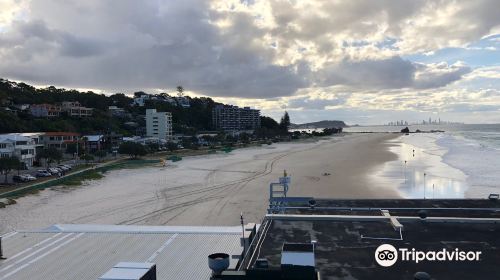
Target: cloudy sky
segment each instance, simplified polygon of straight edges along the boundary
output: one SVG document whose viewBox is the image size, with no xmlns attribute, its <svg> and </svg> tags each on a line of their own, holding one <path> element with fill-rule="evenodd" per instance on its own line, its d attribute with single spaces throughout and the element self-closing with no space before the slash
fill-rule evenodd
<svg viewBox="0 0 500 280">
<path fill-rule="evenodd" d="M 0 0 L 0 77 L 42 86 L 49 85 L 71 88 L 99 90 L 103 92 L 172 91 L 178 85 L 184 86 L 191 95 L 210 96 L 219 101 L 261 108 L 264 114 L 278 118 L 285 109 L 289 111 L 294 123 L 327 119 L 341 119 L 353 124 L 378 124 L 400 119 L 415 121 L 430 117 L 471 123 L 486 122 L 500 122 L 500 12 L 498 0 L 451 1 L 387 0 L 344 1 L 324 0 L 178 0 L 133 1 L 125 0 Z"/>
</svg>

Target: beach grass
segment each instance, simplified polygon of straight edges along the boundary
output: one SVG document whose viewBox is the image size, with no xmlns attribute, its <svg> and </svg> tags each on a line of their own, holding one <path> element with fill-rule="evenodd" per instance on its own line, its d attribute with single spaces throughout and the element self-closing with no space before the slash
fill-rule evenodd
<svg viewBox="0 0 500 280">
<path fill-rule="evenodd" d="M 63 186 L 69 187 L 80 186 L 85 181 L 93 180 L 97 180 L 102 178 L 105 176 L 99 171 L 89 171 L 91 172 L 86 172 L 80 175 L 75 176 L 70 179 L 66 180 L 65 180 L 60 184 Z"/>
</svg>

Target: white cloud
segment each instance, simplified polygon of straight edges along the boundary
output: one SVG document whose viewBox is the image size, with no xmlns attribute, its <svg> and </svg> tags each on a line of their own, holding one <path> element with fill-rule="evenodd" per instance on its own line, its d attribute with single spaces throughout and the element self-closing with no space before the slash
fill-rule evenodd
<svg viewBox="0 0 500 280">
<path fill-rule="evenodd" d="M 500 21 L 494 0 L 467 1 L 412 0 L 348 1 L 315 0 L 307 1 L 267 0 L 242 1 L 238 0 L 134 1 L 130 0 L 86 1 L 26 0 L 22 1 L 0 0 L 0 76 L 33 83 L 128 92 L 140 89 L 173 88 L 179 84 L 195 93 L 243 104 L 249 104 L 269 110 L 288 107 L 294 110 L 332 109 L 338 107 L 404 110 L 438 110 L 450 102 L 464 101 L 453 97 L 457 84 L 484 79 L 500 79 L 498 68 L 470 67 L 462 63 L 422 63 L 406 59 L 412 54 L 430 55 L 445 47 L 470 47 L 471 42 L 499 34 Z M 475 85 L 471 97 L 482 87 Z M 497 52 L 491 48 L 476 51 Z"/>
</svg>

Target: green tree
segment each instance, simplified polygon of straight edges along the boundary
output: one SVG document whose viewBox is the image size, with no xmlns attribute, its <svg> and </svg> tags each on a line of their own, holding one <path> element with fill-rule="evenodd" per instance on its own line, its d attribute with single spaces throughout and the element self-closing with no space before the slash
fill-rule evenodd
<svg viewBox="0 0 500 280">
<path fill-rule="evenodd" d="M 66 151 L 64 151 L 68 154 L 73 155 L 77 152 L 77 147 L 76 143 L 68 143 L 66 147 Z"/>
<path fill-rule="evenodd" d="M 260 117 L 261 123 L 261 128 L 273 129 L 278 130 L 280 127 L 279 123 L 277 122 L 272 118 L 264 116 L 262 116 Z"/>
<path fill-rule="evenodd" d="M 93 161 L 94 160 L 94 156 L 90 154 L 85 154 L 80 158 L 84 160 L 85 160 L 86 164 L 87 166 L 89 162 L 89 161 Z"/>
<path fill-rule="evenodd" d="M 147 154 L 147 152 L 144 146 L 138 143 L 130 142 L 125 142 L 120 145 L 118 152 L 121 154 L 126 154 L 133 158 L 136 158 Z"/>
<path fill-rule="evenodd" d="M 177 149 L 178 147 L 176 143 L 169 141 L 166 146 L 167 146 L 168 151 L 172 152 L 173 151 Z"/>
<path fill-rule="evenodd" d="M 0 158 L 0 173 L 4 174 L 4 183 L 7 183 L 7 177 L 10 172 L 15 169 L 20 168 L 18 167 L 22 164 L 21 163 L 17 157 L 13 156 L 11 157 L 6 157 Z"/>
<path fill-rule="evenodd" d="M 285 112 L 282 118 L 281 118 L 279 126 L 282 131 L 287 132 L 290 125 L 291 124 L 289 115 L 287 111 L 285 111 Z"/>
<path fill-rule="evenodd" d="M 107 153 L 107 152 L 103 150 L 98 150 L 100 151 L 97 151 L 93 154 L 98 157 L 100 163 L 102 160 L 102 158 L 106 157 Z"/>
<path fill-rule="evenodd" d="M 63 157 L 62 152 L 61 152 L 57 149 L 54 147 L 49 147 L 48 149 L 44 149 L 38 152 L 36 156 L 37 160 L 39 161 L 43 159 L 45 160 L 46 164 L 48 168 L 52 162 L 59 162 Z"/>
</svg>

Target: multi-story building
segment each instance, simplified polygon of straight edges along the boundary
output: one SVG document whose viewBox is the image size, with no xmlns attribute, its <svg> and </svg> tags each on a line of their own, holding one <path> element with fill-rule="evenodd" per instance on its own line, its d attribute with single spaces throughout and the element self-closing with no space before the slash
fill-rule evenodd
<svg viewBox="0 0 500 280">
<path fill-rule="evenodd" d="M 41 140 L 45 148 L 55 148 L 59 150 L 64 153 L 66 150 L 68 145 L 71 144 L 76 144 L 80 137 L 80 133 L 68 132 L 46 132 L 45 134 L 41 136 Z"/>
<path fill-rule="evenodd" d="M 30 109 L 31 114 L 35 117 L 48 117 L 48 118 L 61 116 L 60 115 L 61 111 L 62 111 L 61 106 L 57 105 L 49 104 L 32 104 L 29 109 Z"/>
<path fill-rule="evenodd" d="M 217 105 L 212 112 L 213 124 L 216 130 L 233 131 L 250 130 L 254 130 L 260 127 L 260 110 L 252 109 L 248 107 L 240 108 L 236 106 L 228 105 Z"/>
<path fill-rule="evenodd" d="M 36 144 L 34 140 L 29 137 L 25 137 L 18 133 L 13 133 L 9 134 L 0 134 L 0 158 L 16 156 L 24 165 L 24 167 L 31 167 L 36 157 Z"/>
<path fill-rule="evenodd" d="M 172 116 L 170 112 L 157 112 L 156 109 L 146 109 L 146 136 L 166 140 L 168 141 L 172 139 Z"/>
<path fill-rule="evenodd" d="M 81 106 L 81 104 L 77 101 L 69 102 L 71 101 L 64 101 L 66 102 L 62 102 L 62 106 L 61 107 L 62 111 L 67 113 L 69 116 L 78 117 L 85 117 L 92 116 L 93 110 L 93 108 L 89 108 Z"/>
</svg>

